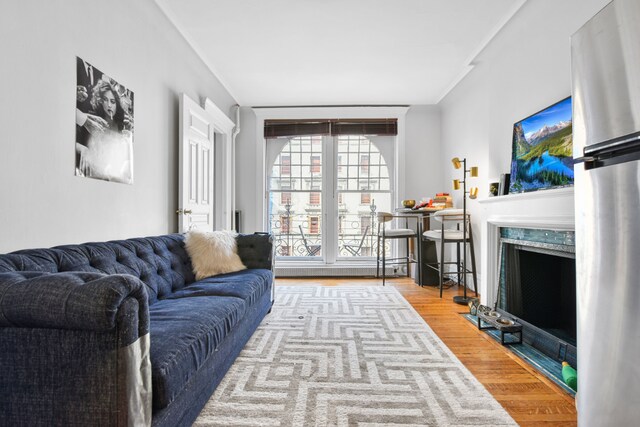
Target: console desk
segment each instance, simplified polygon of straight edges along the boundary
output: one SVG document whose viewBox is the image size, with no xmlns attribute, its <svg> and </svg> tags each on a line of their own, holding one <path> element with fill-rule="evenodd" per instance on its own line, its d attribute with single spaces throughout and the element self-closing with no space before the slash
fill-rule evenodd
<svg viewBox="0 0 640 427">
<path fill-rule="evenodd" d="M 423 240 L 421 237 L 421 254 L 420 267 L 422 270 L 422 284 L 418 283 L 417 274 L 414 275 L 414 281 L 420 285 L 439 286 L 439 273 L 433 269 L 426 266 L 426 263 L 437 263 L 437 251 L 435 242 L 431 240 Z M 407 214 L 422 215 L 422 230 L 425 231 L 430 229 L 430 215 L 442 209 L 443 208 L 423 208 L 415 210 L 404 208 L 395 209 L 396 214 Z M 415 250 L 412 239 L 410 242 L 410 252 L 413 254 Z"/>
</svg>

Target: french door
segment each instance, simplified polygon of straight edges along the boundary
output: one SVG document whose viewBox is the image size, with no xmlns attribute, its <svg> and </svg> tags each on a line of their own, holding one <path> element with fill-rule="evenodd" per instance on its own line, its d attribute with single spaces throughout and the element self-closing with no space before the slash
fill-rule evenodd
<svg viewBox="0 0 640 427">
<path fill-rule="evenodd" d="M 387 136 L 381 137 L 354 135 L 329 136 L 312 135 L 267 140 L 267 155 L 268 223 L 276 242 L 276 256 L 280 259 L 317 262 L 329 264 L 350 260 L 371 260 L 376 254 L 377 212 L 390 211 L 393 198 L 393 151 L 394 137 Z"/>
</svg>

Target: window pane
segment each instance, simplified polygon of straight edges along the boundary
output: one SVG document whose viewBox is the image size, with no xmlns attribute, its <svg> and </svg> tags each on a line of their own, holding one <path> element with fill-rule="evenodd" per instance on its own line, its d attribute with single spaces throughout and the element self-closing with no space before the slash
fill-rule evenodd
<svg viewBox="0 0 640 427">
<path fill-rule="evenodd" d="M 390 180 L 387 178 L 382 178 L 380 181 L 380 190 L 389 191 L 390 191 Z"/>
<path fill-rule="evenodd" d="M 320 204 L 320 193 L 318 192 L 311 192 L 313 193 L 309 193 L 309 204 L 313 206 L 319 206 Z"/>
<path fill-rule="evenodd" d="M 350 166 L 347 168 L 348 176 L 349 179 L 357 179 L 359 176 L 359 167 L 356 165 L 352 165 L 354 166 Z"/>
<path fill-rule="evenodd" d="M 282 257 L 290 256 L 301 257 L 320 257 L 322 253 L 321 249 L 322 217 L 321 207 L 322 169 L 322 137 L 297 137 L 290 140 L 284 147 L 274 163 L 269 181 L 269 227 L 275 238 L 277 256 Z"/>
<path fill-rule="evenodd" d="M 280 175 L 285 176 L 285 175 L 289 175 L 291 174 L 291 170 L 290 166 L 291 164 L 291 160 L 290 156 L 283 156 L 285 155 L 281 156 Z"/>
<path fill-rule="evenodd" d="M 314 173 L 320 173 L 321 167 L 321 160 L 319 155 L 315 155 L 311 156 L 311 172 Z"/>
<path fill-rule="evenodd" d="M 365 175 L 368 174 L 369 170 L 369 155 L 360 155 L 360 172 Z"/>
<path fill-rule="evenodd" d="M 358 184 L 358 180 L 356 179 L 348 179 L 347 181 L 348 185 L 347 186 L 347 190 L 350 190 L 355 191 L 359 189 Z"/>
<path fill-rule="evenodd" d="M 384 160 L 377 147 L 364 136 L 340 136 L 338 140 L 338 156 L 340 160 L 342 172 L 338 172 L 338 186 L 339 216 L 338 220 L 339 250 L 339 256 L 345 257 L 376 256 L 376 240 L 375 235 L 377 231 L 376 213 L 380 211 L 391 211 L 391 196 L 388 177 L 384 182 L 385 188 L 381 188 L 381 176 L 388 176 L 388 169 Z"/>
</svg>

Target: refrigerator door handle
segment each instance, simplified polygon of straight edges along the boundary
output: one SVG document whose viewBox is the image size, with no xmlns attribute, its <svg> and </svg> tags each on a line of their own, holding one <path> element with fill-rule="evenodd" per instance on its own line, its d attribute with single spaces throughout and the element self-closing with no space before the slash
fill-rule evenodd
<svg viewBox="0 0 640 427">
<path fill-rule="evenodd" d="M 636 132 L 615 139 L 591 145 L 584 148 L 584 152 L 585 156 L 593 155 L 594 156 L 599 156 L 597 154 L 613 152 L 621 149 L 634 147 L 640 145 L 640 132 Z"/>
<path fill-rule="evenodd" d="M 593 162 L 597 160 L 596 157 L 590 156 L 582 156 L 584 157 L 574 158 L 574 166 L 575 164 L 584 163 L 589 163 Z"/>
<path fill-rule="evenodd" d="M 593 169 L 633 161 L 640 160 L 640 132 L 634 132 L 634 133 L 585 147 L 583 151 L 584 155 L 574 159 L 574 165 L 584 163 L 585 170 Z"/>
</svg>

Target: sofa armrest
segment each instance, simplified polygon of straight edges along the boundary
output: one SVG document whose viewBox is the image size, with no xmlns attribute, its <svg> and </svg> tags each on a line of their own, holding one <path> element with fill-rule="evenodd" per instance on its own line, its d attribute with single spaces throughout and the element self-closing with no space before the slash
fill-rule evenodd
<svg viewBox="0 0 640 427">
<path fill-rule="evenodd" d="M 0 425 L 46 425 L 52 423 L 59 425 L 151 425 L 151 385 L 149 315 L 147 295 L 145 284 L 133 276 L 77 272 L 61 273 L 26 272 L 0 273 L 0 349 L 0 364 L 3 368 L 0 373 Z"/>
<path fill-rule="evenodd" d="M 274 253 L 273 236 L 268 233 L 256 233 L 252 234 L 238 234 L 236 241 L 237 241 L 238 253 L 244 265 L 250 269 L 264 269 L 273 270 Z"/>
<path fill-rule="evenodd" d="M 126 275 L 107 275 L 96 273 L 77 272 L 57 273 L 25 272 L 0 273 L 0 327 L 49 328 L 77 330 L 88 330 L 102 333 L 116 328 L 118 311 L 128 298 L 132 298 L 137 305 L 139 313 L 148 313 L 148 298 L 145 285 L 137 277 Z M 131 331 L 136 338 L 148 333 L 148 319 L 137 323 L 137 331 Z"/>
</svg>

